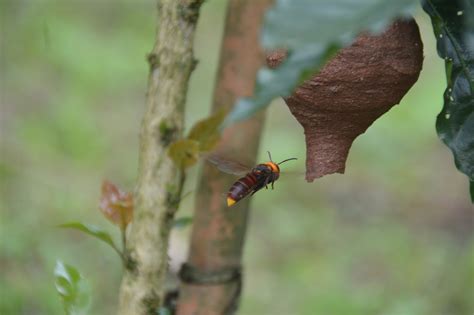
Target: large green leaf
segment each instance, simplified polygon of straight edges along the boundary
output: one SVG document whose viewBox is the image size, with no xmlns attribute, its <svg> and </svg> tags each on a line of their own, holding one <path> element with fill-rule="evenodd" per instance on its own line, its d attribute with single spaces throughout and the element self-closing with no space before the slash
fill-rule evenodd
<svg viewBox="0 0 474 315">
<path fill-rule="evenodd" d="M 333 53 L 340 47 L 350 44 L 359 33 L 365 30 L 379 32 L 396 17 L 408 15 L 415 8 L 416 0 L 399 0 L 395 1 L 381 0 L 300 0 L 296 1 L 276 0 L 274 7 L 268 10 L 265 18 L 262 36 L 262 42 L 265 49 L 285 48 L 288 52 L 286 60 L 276 69 L 263 68 L 258 72 L 254 97 L 239 99 L 225 121 L 224 126 L 249 117 L 257 111 L 263 109 L 275 98 L 279 96 L 288 96 L 305 77 L 308 73 L 314 74 Z"/>
<path fill-rule="evenodd" d="M 435 35 L 437 40 L 437 48 L 439 56 L 445 60 L 447 80 L 447 87 L 444 93 L 444 106 L 437 118 L 436 127 L 440 139 L 452 150 L 457 168 L 468 176 L 471 184 L 470 192 L 472 201 L 474 202 L 474 82 L 474 2 L 467 0 L 428 0 L 423 2 L 423 8 L 431 18 Z"/>
<path fill-rule="evenodd" d="M 62 299 L 66 315 L 73 315 L 86 314 L 89 306 L 90 298 L 90 294 L 89 289 L 84 279 L 74 266 L 65 264 L 58 260 L 54 269 L 55 283 L 56 290 Z"/>
<path fill-rule="evenodd" d="M 122 253 L 115 244 L 112 238 L 109 233 L 93 225 L 80 223 L 81 222 L 69 222 L 71 223 L 67 223 L 59 225 L 59 227 L 66 228 L 70 228 L 78 230 L 97 238 L 112 247 L 119 255 L 122 259 L 123 254 Z"/>
</svg>

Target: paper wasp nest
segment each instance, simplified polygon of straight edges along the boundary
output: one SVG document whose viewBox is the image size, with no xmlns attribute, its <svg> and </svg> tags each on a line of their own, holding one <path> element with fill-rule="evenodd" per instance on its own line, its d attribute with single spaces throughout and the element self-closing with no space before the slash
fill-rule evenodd
<svg viewBox="0 0 474 315">
<path fill-rule="evenodd" d="M 291 112 L 304 128 L 307 149 L 306 168 L 306 179 L 310 182 L 327 174 L 344 172 L 346 159 L 352 142 L 361 134 L 378 118 L 399 102 L 417 80 L 422 67 L 423 49 L 418 27 L 414 20 L 394 22 L 383 34 L 375 36 L 364 34 L 358 36 L 352 45 L 342 49 L 323 67 L 319 73 L 299 86 L 291 96 L 284 98 Z M 267 62 L 270 67 L 277 67 L 285 57 L 285 52 L 277 51 L 267 55 Z"/>
</svg>

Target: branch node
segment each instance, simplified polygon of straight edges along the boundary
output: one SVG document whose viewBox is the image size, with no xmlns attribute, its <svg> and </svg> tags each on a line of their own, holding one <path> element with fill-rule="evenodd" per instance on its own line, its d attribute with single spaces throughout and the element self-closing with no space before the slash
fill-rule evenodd
<svg viewBox="0 0 474 315">
<path fill-rule="evenodd" d="M 161 303 L 161 301 L 160 296 L 155 293 L 151 293 L 151 294 L 143 299 L 143 303 L 145 307 L 146 311 L 146 314 L 155 314 L 157 313 L 157 309 L 160 307 Z"/>
<path fill-rule="evenodd" d="M 195 58 L 193 58 L 191 67 L 191 71 L 194 71 L 199 63 L 199 60 Z"/>
<path fill-rule="evenodd" d="M 178 10 L 180 18 L 188 23 L 196 23 L 199 16 L 199 9 L 202 4 L 205 0 L 193 0 L 188 3 L 181 3 L 179 6 Z"/>
<path fill-rule="evenodd" d="M 126 269 L 133 274 L 137 272 L 136 263 L 136 262 L 129 254 L 125 254 L 124 257 L 124 265 L 125 269 Z"/>
<path fill-rule="evenodd" d="M 162 145 L 166 147 L 172 142 L 174 141 L 176 137 L 178 132 L 178 128 L 175 126 L 171 126 L 166 120 L 162 120 L 159 125 L 160 139 Z"/>
<path fill-rule="evenodd" d="M 157 54 L 152 52 L 153 53 L 149 53 L 146 57 L 148 63 L 151 71 L 158 68 L 160 64 L 160 62 L 159 58 Z"/>
</svg>

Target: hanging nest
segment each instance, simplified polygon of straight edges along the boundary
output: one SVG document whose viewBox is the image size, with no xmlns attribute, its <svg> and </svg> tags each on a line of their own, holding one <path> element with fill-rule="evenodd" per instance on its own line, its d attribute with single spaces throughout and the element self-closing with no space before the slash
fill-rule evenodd
<svg viewBox="0 0 474 315">
<path fill-rule="evenodd" d="M 422 67 L 423 55 L 423 47 L 417 24 L 414 20 L 400 20 L 392 24 L 384 33 L 378 35 L 360 34 L 351 46 L 341 49 L 317 74 L 300 85 L 285 101 L 291 112 L 303 127 L 306 139 L 307 154 L 306 159 L 306 180 L 310 182 L 325 175 L 335 173 L 344 173 L 346 160 L 351 146 L 356 137 L 365 132 L 374 121 L 399 102 L 417 80 Z M 276 51 L 267 55 L 267 64 L 274 69 L 286 58 L 285 51 Z"/>
</svg>

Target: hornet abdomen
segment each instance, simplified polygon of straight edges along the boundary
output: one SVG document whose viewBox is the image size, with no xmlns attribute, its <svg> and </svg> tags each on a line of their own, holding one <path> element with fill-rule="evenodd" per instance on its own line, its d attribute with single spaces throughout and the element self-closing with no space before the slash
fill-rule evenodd
<svg viewBox="0 0 474 315">
<path fill-rule="evenodd" d="M 231 206 L 245 197 L 249 194 L 253 192 L 259 183 L 258 177 L 252 171 L 245 176 L 237 180 L 231 187 L 228 192 L 227 197 L 227 202 L 228 206 Z"/>
</svg>

